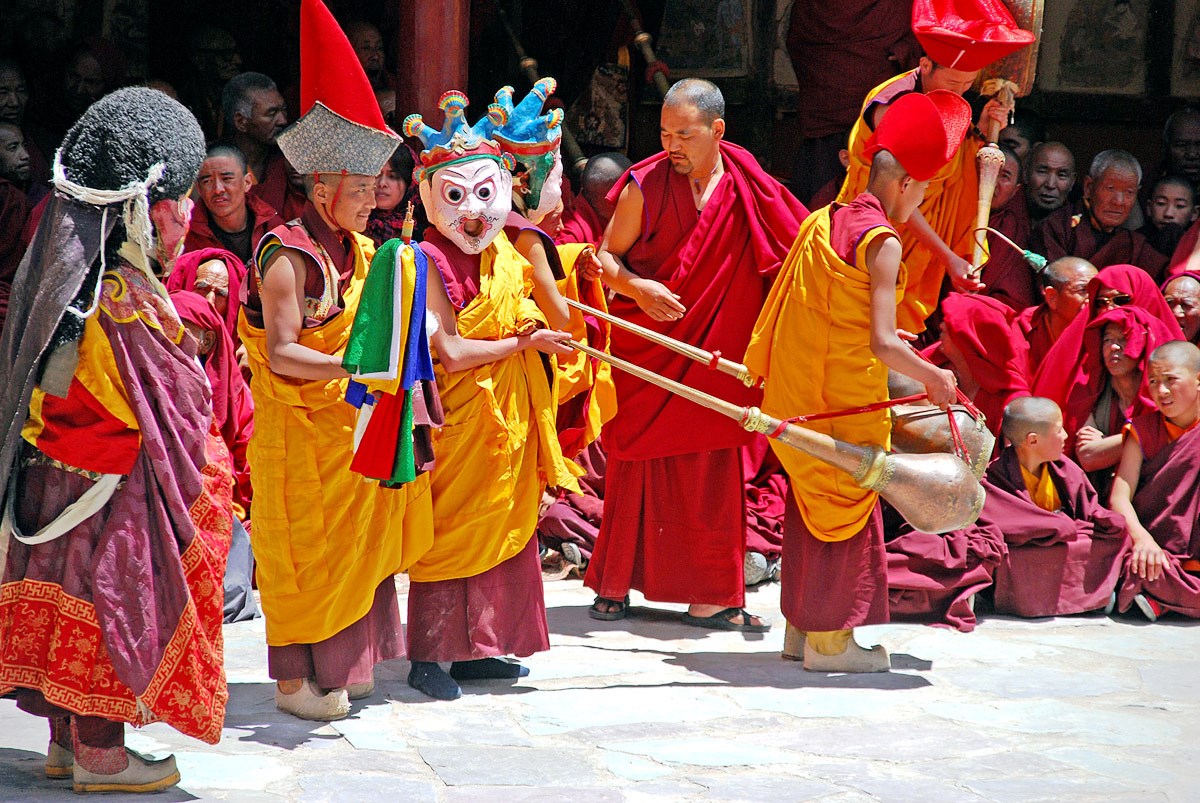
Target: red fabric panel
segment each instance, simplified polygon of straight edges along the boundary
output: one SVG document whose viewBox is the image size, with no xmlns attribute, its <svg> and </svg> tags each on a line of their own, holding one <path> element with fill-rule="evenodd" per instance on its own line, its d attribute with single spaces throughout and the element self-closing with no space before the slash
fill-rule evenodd
<svg viewBox="0 0 1200 803">
<path fill-rule="evenodd" d="M 44 396 L 42 415 L 44 427 L 35 444 L 43 453 L 68 465 L 94 472 L 125 475 L 131 471 L 138 455 L 141 439 L 137 431 L 128 429 L 127 424 L 111 414 L 107 409 L 77 378 L 72 378 L 66 399 L 48 395 Z"/>
</svg>

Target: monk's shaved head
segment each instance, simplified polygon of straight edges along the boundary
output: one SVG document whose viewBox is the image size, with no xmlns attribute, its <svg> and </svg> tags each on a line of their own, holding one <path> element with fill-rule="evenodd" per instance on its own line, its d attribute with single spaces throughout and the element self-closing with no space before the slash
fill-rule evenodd
<svg viewBox="0 0 1200 803">
<path fill-rule="evenodd" d="M 693 106 L 699 111 L 703 120 L 710 124 L 716 119 L 725 117 L 725 101 L 719 88 L 713 83 L 703 79 L 693 78 L 686 78 L 672 85 L 664 97 L 663 107 Z"/>
<path fill-rule="evenodd" d="M 592 207 L 598 210 L 606 195 L 631 165 L 631 160 L 620 152 L 608 152 L 589 157 L 580 179 L 580 192 Z"/>
<path fill-rule="evenodd" d="M 899 181 L 908 176 L 907 171 L 890 151 L 882 150 L 873 155 L 868 181 L 869 184 L 876 181 L 883 182 Z"/>
<path fill-rule="evenodd" d="M 1156 348 L 1150 355 L 1149 362 L 1164 367 L 1176 367 L 1192 374 L 1200 374 L 1200 348 L 1190 342 L 1182 341 L 1171 341 Z"/>
<path fill-rule="evenodd" d="M 1062 414 L 1058 405 L 1048 398 L 1029 396 L 1015 399 L 1006 406 L 1003 413 L 1002 432 L 1012 444 L 1021 444 L 1029 433 L 1045 434 L 1047 430 L 1062 419 Z"/>
<path fill-rule="evenodd" d="M 1085 259 L 1072 256 L 1064 256 L 1048 264 L 1043 273 L 1043 283 L 1059 289 L 1075 281 L 1088 281 L 1098 273 L 1097 268 Z"/>
</svg>

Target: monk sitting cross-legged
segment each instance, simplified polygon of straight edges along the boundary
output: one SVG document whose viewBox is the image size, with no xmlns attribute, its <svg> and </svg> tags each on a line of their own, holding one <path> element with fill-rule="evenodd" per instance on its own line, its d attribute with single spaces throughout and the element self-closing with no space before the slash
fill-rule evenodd
<svg viewBox="0 0 1200 803">
<path fill-rule="evenodd" d="M 1113 510 L 1125 516 L 1134 547 L 1126 562 L 1118 600 L 1119 610 L 1126 611 L 1134 603 L 1152 622 L 1166 610 L 1200 618 L 1200 462 L 1200 427 L 1200 350 L 1193 344 L 1175 340 L 1152 351 L 1148 371 L 1149 392 L 1158 410 L 1133 417 L 1109 501 Z"/>
<path fill-rule="evenodd" d="M 864 150 L 872 162 L 867 190 L 848 204 L 834 204 L 817 211 L 804 224 L 755 327 L 745 360 L 750 371 L 764 379 L 763 411 L 779 417 L 846 410 L 886 402 L 888 367 L 922 382 L 931 402 L 943 407 L 955 399 L 954 375 L 921 359 L 897 336 L 896 309 L 905 289 L 900 240 L 893 223 L 902 223 L 919 207 L 928 181 L 955 155 L 970 123 L 970 106 L 951 92 L 908 94 L 895 102 Z M 792 483 L 784 522 L 781 608 L 789 624 L 784 657 L 802 659 L 810 671 L 887 672 L 891 664 L 883 646 L 864 649 L 853 640 L 853 627 L 888 622 L 887 576 L 878 493 L 859 486 L 851 477 L 787 446 L 775 449 Z M 891 426 L 886 409 L 805 423 L 841 441 L 889 446 Z"/>
<path fill-rule="evenodd" d="M 995 575 L 995 611 L 1029 617 L 1069 614 L 1110 607 L 1129 540 L 1123 518 L 1103 507 L 1085 473 L 1062 453 L 1067 439 L 1062 413 L 1052 400 L 1028 396 L 1014 401 L 1005 409 L 1003 431 L 1010 444 L 988 469 L 984 483 L 988 495 L 978 526 L 996 528 L 1008 546 Z"/>
</svg>

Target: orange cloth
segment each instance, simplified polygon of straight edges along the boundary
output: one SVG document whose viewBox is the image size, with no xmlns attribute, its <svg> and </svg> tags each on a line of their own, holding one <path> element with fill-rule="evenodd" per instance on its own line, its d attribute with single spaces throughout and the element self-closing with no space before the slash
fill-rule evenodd
<svg viewBox="0 0 1200 803">
<path fill-rule="evenodd" d="M 1036 475 L 1028 471 L 1025 467 L 1021 466 L 1022 477 L 1033 502 L 1040 508 L 1049 512 L 1055 512 L 1061 509 L 1062 505 L 1058 492 L 1046 464 L 1040 466 L 1040 472 Z"/>
<path fill-rule="evenodd" d="M 265 330 L 251 325 L 243 310 L 238 325 L 252 373 L 251 390 L 255 403 L 255 430 L 247 449 L 254 494 L 252 538 L 269 645 L 308 644 L 326 640 L 365 616 L 372 604 L 374 591 L 385 578 L 406 570 L 433 542 L 430 478 L 425 474 L 400 489 L 388 489 L 351 471 L 355 409 L 344 401 L 348 379 L 306 380 L 274 374 L 269 365 Z M 353 235 L 354 271 L 342 295 L 345 309 L 315 327 L 301 329 L 298 343 L 325 354 L 338 355 L 345 349 L 374 246 L 368 238 Z M 325 295 L 337 299 L 336 287 L 327 286 Z"/>
<path fill-rule="evenodd" d="M 920 211 L 935 233 L 958 255 L 970 260 L 973 254 L 975 221 L 978 198 L 978 171 L 974 163 L 981 144 L 974 136 L 969 135 L 954 157 L 929 183 Z M 903 247 L 902 259 L 907 271 L 903 300 L 897 311 L 897 327 L 916 333 L 925 330 L 925 320 L 936 308 L 945 271 L 943 266 L 906 226 L 897 226 L 901 234 Z M 861 113 L 848 138 L 850 164 L 837 202 L 847 203 L 866 190 L 871 164 L 865 153 L 866 142 L 873 132 Z M 876 97 L 899 82 L 913 82 L 914 71 L 899 75 L 875 87 L 867 96 L 863 105 L 863 114 L 867 111 Z"/>
<path fill-rule="evenodd" d="M 556 409 L 553 362 L 548 370 L 540 352 L 528 348 L 503 359 L 450 374 L 438 360 L 434 368 L 445 415 L 445 425 L 434 432 L 435 465 L 431 478 L 435 535 L 433 546 L 408 571 L 413 582 L 432 582 L 476 576 L 517 555 L 535 534 L 541 495 L 547 484 L 580 492 L 575 476 L 583 470 L 563 459 L 555 430 Z M 479 255 L 479 293 L 455 315 L 459 335 L 474 340 L 497 340 L 515 335 L 534 322 L 545 325 L 545 318 L 529 296 L 532 288 L 532 268 L 502 233 Z"/>
<path fill-rule="evenodd" d="M 877 238 L 896 236 L 886 225 L 871 227 L 859 238 L 854 266 L 840 259 L 830 242 L 830 206 L 814 212 L 806 219 L 756 323 L 746 355 L 746 365 L 753 374 L 765 379 L 762 411 L 779 418 L 858 407 L 888 399 L 887 368 L 870 349 L 871 311 L 867 249 Z M 862 531 L 876 505 L 877 493 L 859 487 L 849 475 L 795 449 L 771 441 L 790 479 L 792 490 L 805 524 L 816 538 L 827 541 L 847 540 Z M 886 449 L 890 447 L 890 418 L 886 410 L 807 423 L 803 426 L 852 444 L 874 444 Z M 897 303 L 903 298 L 904 269 L 898 278 Z"/>
</svg>

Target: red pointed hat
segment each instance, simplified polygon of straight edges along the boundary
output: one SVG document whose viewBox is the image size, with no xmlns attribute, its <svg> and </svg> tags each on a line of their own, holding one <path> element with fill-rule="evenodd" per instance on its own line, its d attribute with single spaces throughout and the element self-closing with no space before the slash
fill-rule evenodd
<svg viewBox="0 0 1200 803">
<path fill-rule="evenodd" d="M 892 103 L 866 144 L 866 155 L 869 157 L 882 150 L 890 152 L 910 176 L 919 181 L 929 180 L 952 159 L 961 145 L 972 122 L 970 106 L 961 96 L 945 90 L 934 90 L 927 93 L 912 92 L 904 95 Z"/>
<path fill-rule="evenodd" d="M 368 79 L 349 41 L 333 16 L 321 0 L 302 0 L 300 33 L 301 41 L 301 118 L 278 136 L 278 144 L 294 168 L 302 174 L 337 172 L 377 175 L 400 142 L 400 137 L 387 126 Z"/>
<path fill-rule="evenodd" d="M 927 56 L 938 65 L 966 72 L 977 71 L 1035 41 L 1035 34 L 1019 27 L 1002 0 L 914 0 L 912 14 L 912 28 Z"/>
</svg>

